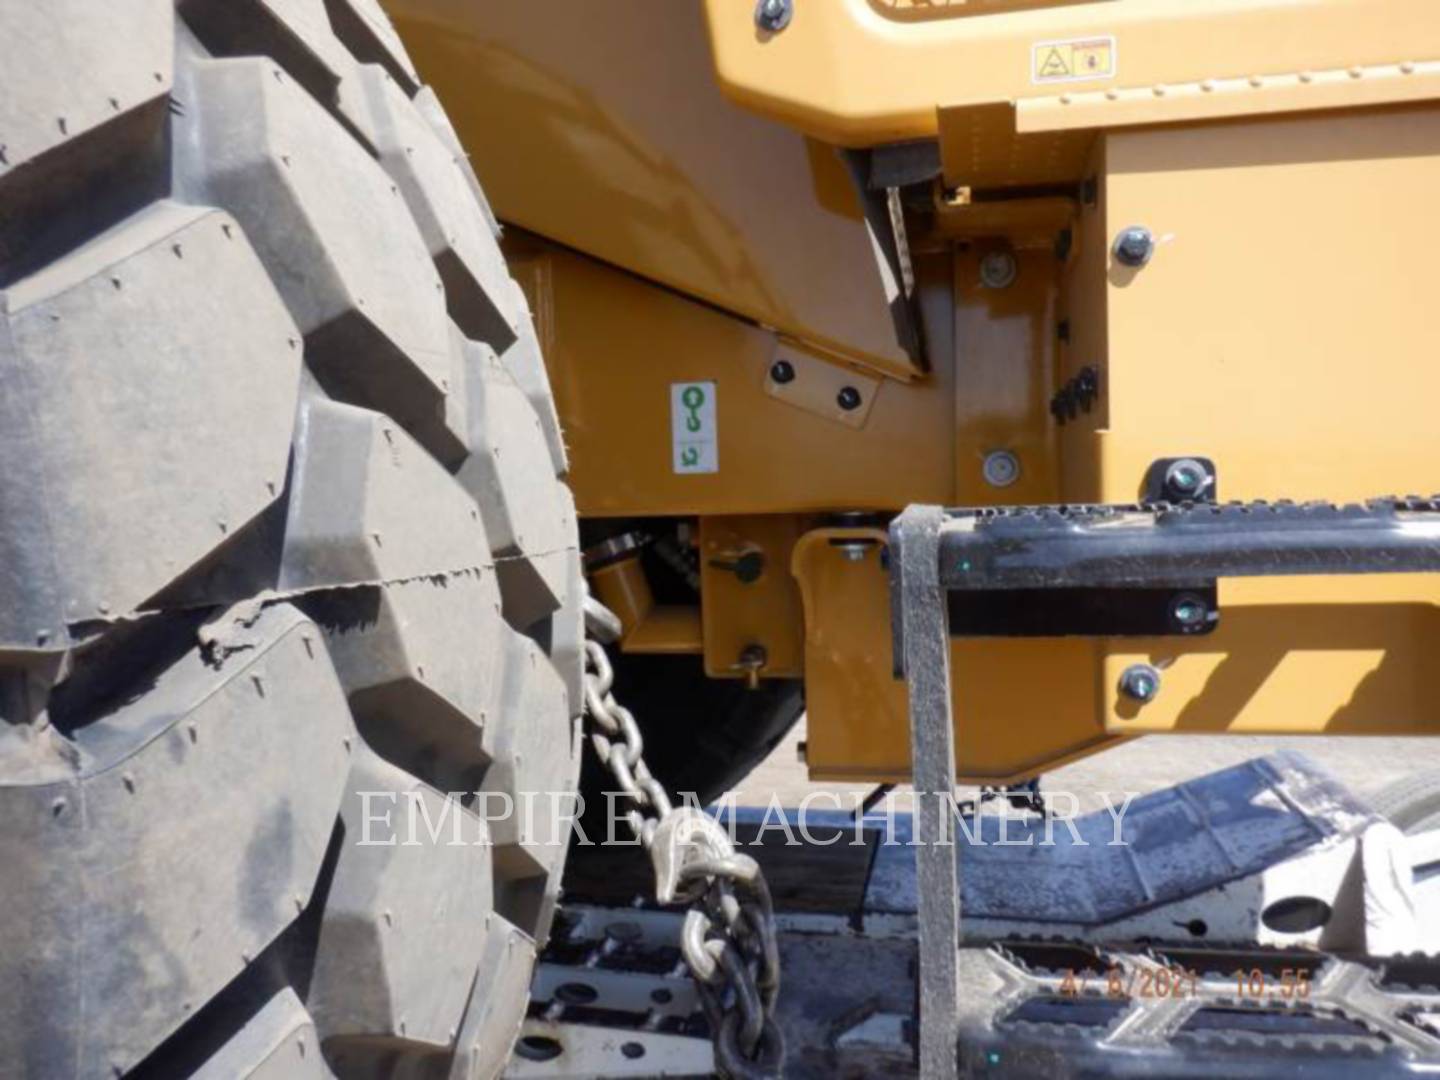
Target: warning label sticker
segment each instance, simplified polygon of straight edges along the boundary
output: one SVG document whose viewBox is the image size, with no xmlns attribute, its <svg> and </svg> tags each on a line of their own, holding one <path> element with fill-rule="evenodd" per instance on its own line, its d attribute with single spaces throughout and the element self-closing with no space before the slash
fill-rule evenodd
<svg viewBox="0 0 1440 1080">
<path fill-rule="evenodd" d="M 1116 45 L 1113 35 L 1089 38 L 1035 43 L 1032 47 L 1032 81 L 1037 84 L 1111 78 L 1116 74 Z"/>
</svg>

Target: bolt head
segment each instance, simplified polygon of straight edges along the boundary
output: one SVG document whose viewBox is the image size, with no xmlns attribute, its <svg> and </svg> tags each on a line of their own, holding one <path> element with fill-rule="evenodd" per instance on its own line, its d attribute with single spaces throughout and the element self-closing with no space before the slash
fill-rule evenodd
<svg viewBox="0 0 1440 1080">
<path fill-rule="evenodd" d="M 839 407 L 845 411 L 852 411 L 860 407 L 862 400 L 860 393 L 853 387 L 845 386 L 838 392 L 836 400 Z"/>
<path fill-rule="evenodd" d="M 755 11 L 755 21 L 757 26 L 764 31 L 775 33 L 784 29 L 789 25 L 793 12 L 793 0 L 758 0 Z"/>
<path fill-rule="evenodd" d="M 1157 669 L 1148 664 L 1135 664 L 1127 668 L 1123 673 L 1120 680 L 1120 690 L 1123 695 L 1141 703 L 1147 703 L 1155 699 L 1160 687 L 1160 674 Z"/>
<path fill-rule="evenodd" d="M 1192 593 L 1181 593 L 1171 600 L 1169 608 L 1170 617 L 1176 628 L 1185 633 L 1195 633 L 1204 629 L 1209 618 L 1209 607 L 1202 598 Z"/>
<path fill-rule="evenodd" d="M 1163 482 L 1166 493 L 1181 500 L 1193 500 L 1199 497 L 1209 485 L 1210 479 L 1209 472 L 1201 462 L 1193 459 L 1181 459 L 1170 464 L 1165 473 Z"/>
<path fill-rule="evenodd" d="M 1017 279 L 1018 267 L 1014 254 L 1008 251 L 999 250 L 986 253 L 982 258 L 979 265 L 979 274 L 981 282 L 985 287 L 997 290 L 1007 288 Z"/>
<path fill-rule="evenodd" d="M 985 481 L 992 487 L 1001 488 L 1010 486 L 1019 479 L 1021 471 L 1020 461 L 1015 454 L 1007 450 L 997 450 L 986 455 L 982 465 L 982 471 Z"/>
<path fill-rule="evenodd" d="M 1112 251 L 1116 261 L 1127 267 L 1138 268 L 1147 264 L 1152 256 L 1154 249 L 1154 239 L 1149 229 L 1143 226 L 1133 226 L 1122 229 L 1115 239 Z"/>
<path fill-rule="evenodd" d="M 738 580 L 744 584 L 752 584 L 762 576 L 765 565 L 764 553 L 757 551 L 750 551 L 742 554 L 734 561 L 733 572 Z"/>
<path fill-rule="evenodd" d="M 777 384 L 783 385 L 792 382 L 795 377 L 795 371 L 793 365 L 787 360 L 776 360 L 771 366 L 769 374 L 772 381 Z"/>
</svg>

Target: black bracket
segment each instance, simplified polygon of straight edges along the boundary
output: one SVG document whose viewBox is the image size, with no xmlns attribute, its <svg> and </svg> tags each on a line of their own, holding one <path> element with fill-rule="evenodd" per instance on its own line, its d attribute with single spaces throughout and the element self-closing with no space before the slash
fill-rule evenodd
<svg viewBox="0 0 1440 1080">
<path fill-rule="evenodd" d="M 951 636 L 959 637 L 1188 636 L 1213 632 L 1219 620 L 1218 593 L 1214 580 L 1194 583 L 1186 587 L 1064 587 L 1040 590 L 972 590 L 948 593 Z"/>
<path fill-rule="evenodd" d="M 1352 505 L 1280 502 L 998 507 L 942 511 L 933 551 L 950 629 L 962 633 L 996 634 L 969 606 L 984 614 L 1002 602 L 1017 606 L 1012 622 L 1027 621 L 1033 632 L 1109 635 L 1105 619 L 1084 624 L 1074 611 L 1104 612 L 1110 602 L 1097 597 L 1099 591 L 1121 590 L 1135 602 L 1149 604 L 1149 618 L 1169 624 L 1168 633 L 1201 632 L 1208 628 L 1185 601 L 1199 599 L 1213 613 L 1213 582 L 1222 577 L 1440 572 L 1440 498 L 1379 499 Z M 915 545 L 903 513 L 891 526 L 892 621 L 897 662 L 903 655 L 902 575 Z M 1053 597 L 1070 598 L 1071 610 L 1058 606 L 1047 629 L 1044 608 Z"/>
<path fill-rule="evenodd" d="M 1198 578 L 1178 586 L 1097 586 L 1079 582 L 1042 589 L 1026 590 L 977 588 L 949 594 L 950 633 L 957 637 L 1147 636 L 1199 636 L 1214 631 L 1219 619 L 1218 594 L 1214 578 Z M 1194 455 L 1157 459 L 1147 470 L 1141 486 L 1141 504 L 1214 504 L 1217 489 L 1216 466 L 1207 456 Z M 1004 512 L 1016 517 L 1042 513 L 1048 508 L 1015 508 Z"/>
</svg>

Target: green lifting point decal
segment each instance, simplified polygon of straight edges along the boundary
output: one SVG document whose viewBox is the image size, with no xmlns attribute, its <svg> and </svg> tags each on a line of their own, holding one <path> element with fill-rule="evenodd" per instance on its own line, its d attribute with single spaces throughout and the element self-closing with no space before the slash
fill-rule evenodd
<svg viewBox="0 0 1440 1080">
<path fill-rule="evenodd" d="M 718 472 L 718 437 L 716 417 L 716 383 L 706 382 L 671 383 L 672 461 L 673 471 L 678 474 L 701 474 Z"/>
</svg>

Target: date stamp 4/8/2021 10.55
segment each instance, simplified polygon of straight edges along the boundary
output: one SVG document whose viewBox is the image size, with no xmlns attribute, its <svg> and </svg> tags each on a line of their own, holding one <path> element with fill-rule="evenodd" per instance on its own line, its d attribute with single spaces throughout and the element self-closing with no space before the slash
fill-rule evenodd
<svg viewBox="0 0 1440 1080">
<path fill-rule="evenodd" d="M 1078 996 L 1097 992 L 1112 998 L 1184 998 L 1198 996 L 1201 978 L 1195 970 L 1165 966 L 1124 968 L 1113 966 L 1103 971 L 1065 969 L 1059 991 L 1062 996 Z M 1260 969 L 1236 970 L 1226 978 L 1234 983 L 1237 998 L 1300 1001 L 1308 999 L 1311 991 L 1310 970 L 1300 967 L 1280 969 L 1278 973 Z"/>
</svg>

